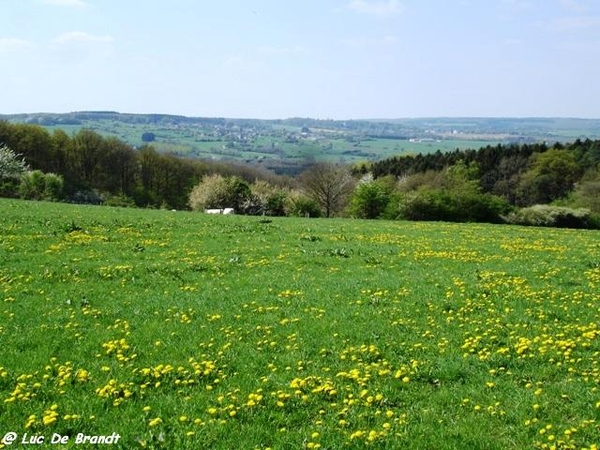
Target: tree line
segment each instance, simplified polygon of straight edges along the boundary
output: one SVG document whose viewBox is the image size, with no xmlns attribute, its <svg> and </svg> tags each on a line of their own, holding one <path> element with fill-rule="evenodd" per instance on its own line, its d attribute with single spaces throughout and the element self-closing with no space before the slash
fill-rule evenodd
<svg viewBox="0 0 600 450">
<path fill-rule="evenodd" d="M 563 197 L 572 190 L 577 183 L 592 183 L 598 180 L 598 166 L 600 162 L 600 141 L 587 139 L 583 141 L 579 140 L 569 144 L 556 143 L 551 146 L 545 143 L 488 146 L 475 150 L 467 150 L 444 153 L 421 154 L 414 156 L 394 157 L 374 163 L 372 169 L 375 178 L 390 175 L 401 178 L 438 172 L 463 160 L 468 165 L 477 165 L 479 184 L 483 192 L 501 196 L 516 206 L 527 206 L 539 203 L 550 203 Z"/>
<path fill-rule="evenodd" d="M 104 137 L 92 130 L 84 129 L 70 136 L 60 128 L 50 132 L 38 125 L 10 123 L 0 120 L 0 144 L 9 149 L 25 163 L 28 176 L 35 172 L 34 178 L 40 179 L 40 174 L 53 174 L 63 179 L 61 193 L 56 192 L 50 199 L 86 203 L 102 203 L 144 207 L 160 207 L 172 209 L 187 209 L 191 189 L 207 174 L 218 173 L 228 176 L 236 176 L 248 180 L 263 178 L 278 183 L 284 182 L 275 175 L 240 164 L 205 161 L 157 152 L 150 144 L 135 148 L 114 137 Z M 2 176 L 0 171 L 0 195 L 5 197 L 28 196 L 21 185 L 21 177 Z"/>
<path fill-rule="evenodd" d="M 587 139 L 566 144 L 558 143 L 551 145 L 545 143 L 487 146 L 479 149 L 390 158 L 375 163 L 369 168 L 376 180 L 384 180 L 387 176 L 397 180 L 391 199 L 397 203 L 392 213 L 402 217 L 438 220 L 508 222 L 541 225 L 598 226 L 600 210 L 600 141 Z"/>
<path fill-rule="evenodd" d="M 60 129 L 50 132 L 37 125 L 0 122 L 0 195 L 6 196 L 114 205 L 198 210 L 233 207 L 240 214 L 320 216 L 474 222 L 504 222 L 540 225 L 600 227 L 600 141 L 578 140 L 569 144 L 517 144 L 489 146 L 474 150 L 396 157 L 373 163 L 363 163 L 353 167 L 327 162 L 315 163 L 296 178 L 279 176 L 247 165 L 200 160 L 159 153 L 150 145 L 134 148 L 116 138 L 106 138 L 91 130 L 83 129 L 70 136 Z"/>
</svg>

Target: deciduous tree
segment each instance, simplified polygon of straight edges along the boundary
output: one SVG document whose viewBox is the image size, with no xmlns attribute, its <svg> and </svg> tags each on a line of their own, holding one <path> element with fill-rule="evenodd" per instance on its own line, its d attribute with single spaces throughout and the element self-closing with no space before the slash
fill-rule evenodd
<svg viewBox="0 0 600 450">
<path fill-rule="evenodd" d="M 7 196 L 11 197 L 17 194 L 20 179 L 27 169 L 27 165 L 23 159 L 13 151 L 5 145 L 0 145 L 0 196 Z"/>
<path fill-rule="evenodd" d="M 384 178 L 372 181 L 360 183 L 355 190 L 352 196 L 350 204 L 350 213 L 355 217 L 367 219 L 374 219 L 379 217 L 383 214 L 389 203 L 395 182 L 392 177 L 384 177 Z M 392 178 L 391 182 L 387 181 Z"/>
<path fill-rule="evenodd" d="M 580 176 L 580 169 L 576 161 L 574 153 L 571 151 L 554 148 L 542 153 L 532 155 L 533 160 L 530 169 L 524 173 L 518 188 L 518 196 L 520 205 L 545 204 L 565 196 L 572 188 Z"/>
<path fill-rule="evenodd" d="M 347 167 L 329 162 L 321 162 L 315 164 L 300 175 L 300 183 L 305 192 L 319 204 L 323 210 L 326 217 L 330 217 L 342 210 L 355 184 L 350 172 Z"/>
<path fill-rule="evenodd" d="M 244 213 L 246 204 L 250 198 L 251 192 L 248 183 L 244 180 L 238 177 L 224 177 L 218 174 L 205 176 L 200 183 L 193 188 L 190 194 L 189 206 L 194 210 L 202 211 L 206 209 L 215 208 L 221 209 L 228 208 L 233 208 L 236 213 Z"/>
<path fill-rule="evenodd" d="M 84 188 L 88 188 L 95 187 L 95 183 L 102 159 L 106 156 L 106 148 L 104 140 L 102 136 L 95 132 L 87 129 L 83 129 L 77 133 L 74 139 L 70 161 L 79 177 L 80 182 Z"/>
<path fill-rule="evenodd" d="M 23 159 L 13 151 L 5 145 L 0 145 L 0 180 L 14 179 L 18 180 L 27 169 L 27 165 Z"/>
</svg>

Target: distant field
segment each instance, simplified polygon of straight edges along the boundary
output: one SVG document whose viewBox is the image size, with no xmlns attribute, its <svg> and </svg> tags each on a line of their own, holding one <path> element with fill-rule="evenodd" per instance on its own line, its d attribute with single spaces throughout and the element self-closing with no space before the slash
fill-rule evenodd
<svg viewBox="0 0 600 450">
<path fill-rule="evenodd" d="M 495 145 L 504 141 L 499 140 L 446 139 L 432 142 L 412 142 L 406 139 L 367 138 L 357 143 L 353 143 L 341 138 L 320 138 L 312 140 L 305 139 L 294 143 L 286 143 L 281 137 L 273 136 L 261 137 L 245 145 L 236 143 L 228 148 L 228 140 L 217 140 L 203 141 L 200 137 L 189 130 L 185 132 L 167 128 L 163 129 L 147 125 L 131 125 L 111 121 L 103 122 L 96 121 L 83 126 L 106 136 L 114 136 L 134 146 L 140 146 L 144 144 L 141 137 L 144 132 L 152 132 L 156 134 L 156 140 L 149 143 L 160 151 L 171 152 L 184 156 L 191 156 L 212 159 L 227 159 L 244 160 L 250 162 L 265 159 L 272 159 L 280 161 L 308 158 L 314 158 L 318 160 L 331 160 L 352 163 L 360 161 L 384 159 L 391 156 L 424 153 L 433 153 L 439 150 L 445 152 L 460 149 L 476 149 L 488 145 Z M 50 130 L 61 128 L 70 134 L 76 132 L 81 126 L 45 127 Z"/>
<path fill-rule="evenodd" d="M 293 175 L 299 173 L 314 161 L 332 161 L 350 164 L 367 161 L 376 161 L 394 156 L 481 148 L 488 145 L 542 142 L 571 142 L 577 139 L 600 139 L 600 119 L 544 118 L 422 118 L 371 120 L 322 120 L 306 118 L 294 118 L 278 120 L 199 118 L 159 114 L 131 114 L 106 111 L 90 111 L 61 114 L 41 113 L 8 115 L 0 116 L 0 120 L 38 124 L 51 131 L 60 128 L 71 134 L 82 128 L 91 129 L 105 136 L 114 136 L 135 147 L 143 146 L 142 133 L 154 133 L 155 140 L 148 143 L 160 151 L 188 157 L 249 163 L 282 173 Z"/>
<path fill-rule="evenodd" d="M 0 435 L 71 435 L 121 435 L 119 442 L 109 448 L 220 449 L 362 449 L 594 449 L 600 440 L 600 232 L 465 224 L 216 216 L 185 212 L 120 209 L 0 199 L 0 348 Z"/>
</svg>

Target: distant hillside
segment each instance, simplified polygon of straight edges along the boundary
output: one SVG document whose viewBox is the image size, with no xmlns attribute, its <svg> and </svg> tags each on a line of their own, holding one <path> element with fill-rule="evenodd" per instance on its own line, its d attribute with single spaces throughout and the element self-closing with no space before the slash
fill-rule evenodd
<svg viewBox="0 0 600 450">
<path fill-rule="evenodd" d="M 437 118 L 353 120 L 320 120 L 308 118 L 296 118 L 269 120 L 189 117 L 163 114 L 132 114 L 109 111 L 82 111 L 62 114 L 42 113 L 0 115 L 0 119 L 13 123 L 25 123 L 39 125 L 51 131 L 60 128 L 71 134 L 83 128 L 93 130 L 105 136 L 114 136 L 135 147 L 150 144 L 161 152 L 202 159 L 219 160 L 232 160 L 260 166 L 279 173 L 296 173 L 313 161 L 325 160 L 352 163 L 364 161 L 378 161 L 389 157 L 423 153 L 446 152 L 458 149 L 476 149 L 489 145 L 517 143 L 566 142 L 578 139 L 600 139 L 600 120 L 561 118 Z"/>
<path fill-rule="evenodd" d="M 0 148 L 4 162 L 0 179 L 0 196 L 61 200 L 88 203 L 101 203 L 187 209 L 193 193 L 195 209 L 232 207 L 244 213 L 295 214 L 309 204 L 310 215 L 346 213 L 357 217 L 422 220 L 505 222 L 593 228 L 600 228 L 600 139 L 578 138 L 569 142 L 515 135 L 506 132 L 502 135 L 482 131 L 468 133 L 457 128 L 446 131 L 431 128 L 419 134 L 402 125 L 395 126 L 385 122 L 322 122 L 299 119 L 268 121 L 209 119 L 211 125 L 185 125 L 186 121 L 203 120 L 162 116 L 123 116 L 110 112 L 85 113 L 70 119 L 82 121 L 70 134 L 61 127 L 0 120 Z M 182 154 L 195 157 L 180 157 L 171 150 L 157 151 L 169 139 L 168 134 L 188 139 L 189 145 L 208 144 L 208 152 L 194 154 L 180 143 Z M 103 135 L 91 127 L 100 125 L 132 131 L 137 145 L 133 146 L 113 134 Z M 340 189 L 337 194 L 322 196 L 324 179 L 329 193 L 332 180 Z M 403 147 L 409 144 L 421 150 L 417 155 L 407 155 Z M 515 207 L 525 208 L 522 216 L 512 216 Z M 105 118 L 86 122 L 86 114 Z M 147 122 L 141 127 L 121 119 Z M 215 201 L 211 195 L 223 192 L 229 192 Z M 526 210 L 543 204 L 546 210 Z M 471 149 L 458 150 L 458 141 Z M 340 166 L 329 161 L 352 163 Z"/>
</svg>

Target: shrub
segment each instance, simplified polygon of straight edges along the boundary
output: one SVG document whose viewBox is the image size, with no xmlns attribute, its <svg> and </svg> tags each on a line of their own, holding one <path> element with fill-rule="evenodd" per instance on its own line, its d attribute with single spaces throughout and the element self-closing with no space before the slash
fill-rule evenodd
<svg viewBox="0 0 600 450">
<path fill-rule="evenodd" d="M 443 221 L 450 221 L 451 215 L 448 205 L 448 194 L 435 190 L 437 191 L 423 191 L 406 194 L 400 201 L 398 214 L 399 218 L 408 220 Z"/>
<path fill-rule="evenodd" d="M 600 228 L 600 216 L 592 213 L 589 209 L 583 208 L 577 208 L 577 209 L 559 206 L 543 205 L 535 205 L 530 207 L 524 208 L 510 214 L 507 218 L 508 222 L 512 224 L 531 226 L 574 228 Z"/>
<path fill-rule="evenodd" d="M 193 188 L 189 197 L 189 205 L 193 211 L 203 211 L 210 208 L 233 208 L 236 213 L 244 213 L 249 204 L 251 197 L 250 187 L 246 181 L 236 176 L 228 177 L 224 177 L 218 174 L 205 176 L 200 183 Z"/>
<path fill-rule="evenodd" d="M 316 218 L 322 215 L 320 206 L 316 201 L 309 197 L 299 193 L 295 192 L 287 198 L 285 209 L 286 215 L 300 217 L 311 217 Z"/>
<path fill-rule="evenodd" d="M 20 156 L 3 144 L 0 147 L 0 181 L 8 179 L 19 180 L 21 176 L 27 171 L 27 165 L 24 160 L 20 159 Z"/>
<path fill-rule="evenodd" d="M 589 209 L 595 213 L 600 213 L 600 174 L 598 170 L 596 172 L 596 177 L 588 180 L 583 180 L 577 184 L 574 190 L 568 197 L 567 202 L 572 206 Z"/>
<path fill-rule="evenodd" d="M 265 214 L 272 216 L 285 216 L 286 214 L 285 206 L 287 201 L 288 195 L 286 191 L 281 190 L 268 197 L 266 205 L 266 209 Z"/>
<path fill-rule="evenodd" d="M 51 173 L 44 174 L 41 170 L 36 170 L 27 172 L 21 177 L 21 181 L 19 187 L 19 197 L 30 200 L 40 200 L 57 201 L 63 199 L 63 190 L 64 182 L 62 176 Z"/>
<path fill-rule="evenodd" d="M 442 190 L 427 190 L 406 194 L 398 203 L 398 217 L 409 220 L 443 221 L 458 222 L 479 222 L 500 223 L 504 221 L 502 216 L 509 212 L 510 207 L 507 201 L 499 197 L 490 194 L 470 193 L 458 193 Z"/>
<path fill-rule="evenodd" d="M 135 201 L 132 198 L 125 195 L 114 195 L 109 197 L 104 201 L 104 205 L 108 206 L 119 207 L 136 207 Z"/>
<path fill-rule="evenodd" d="M 415 195 L 415 193 L 404 193 L 397 191 L 391 193 L 390 198 L 386 207 L 381 216 L 382 219 L 391 220 L 396 220 L 403 219 L 402 214 L 403 209 L 404 205 L 408 198 Z"/>
<path fill-rule="evenodd" d="M 537 203 L 548 203 L 566 196 L 580 176 L 580 169 L 576 161 L 575 153 L 572 151 L 561 150 L 555 148 L 542 153 L 534 153 L 531 158 L 532 163 L 530 169 L 522 175 L 517 191 L 519 205 L 524 206 L 528 206 Z"/>
<path fill-rule="evenodd" d="M 8 198 L 18 197 L 19 187 L 19 181 L 12 179 L 6 179 L 4 180 L 0 180 L 0 197 L 10 197 Z"/>
<path fill-rule="evenodd" d="M 95 189 L 88 190 L 79 190 L 69 197 L 68 201 L 72 203 L 83 204 L 91 204 L 98 205 L 103 204 L 104 200 L 103 196 Z"/>
<path fill-rule="evenodd" d="M 272 185 L 264 180 L 256 180 L 250 187 L 251 194 L 247 203 L 244 207 L 247 214 L 257 215 L 280 216 L 285 216 L 285 205 L 288 194 L 286 190 Z"/>
<path fill-rule="evenodd" d="M 44 198 L 45 186 L 45 177 L 42 171 L 38 170 L 27 172 L 22 176 L 19 188 L 19 194 L 21 198 L 31 200 L 41 200 Z"/>
<path fill-rule="evenodd" d="M 355 217 L 367 219 L 374 219 L 380 217 L 385 210 L 390 200 L 390 192 L 381 184 L 376 181 L 370 181 L 372 182 L 360 183 L 353 193 L 350 203 L 349 213 Z"/>
<path fill-rule="evenodd" d="M 62 176 L 52 173 L 46 173 L 45 176 L 44 199 L 52 201 L 60 201 L 63 197 L 64 181 Z"/>
<path fill-rule="evenodd" d="M 26 173 L 27 166 L 24 160 L 20 159 L 20 156 L 4 145 L 0 145 L 0 196 L 5 197 L 17 197 L 19 194 L 19 189 L 21 177 Z"/>
<path fill-rule="evenodd" d="M 195 186 L 192 190 L 189 197 L 189 205 L 192 210 L 197 211 L 203 211 L 209 208 L 218 208 L 229 207 L 221 204 L 224 194 L 226 188 L 225 183 L 225 178 L 218 174 L 214 174 L 205 176 L 198 185 Z"/>
<path fill-rule="evenodd" d="M 251 192 L 249 184 L 243 179 L 237 176 L 233 176 L 225 179 L 225 196 L 222 202 L 222 208 L 226 208 L 229 207 L 234 209 L 236 213 L 246 214 L 245 206 L 249 201 L 251 197 Z"/>
</svg>

